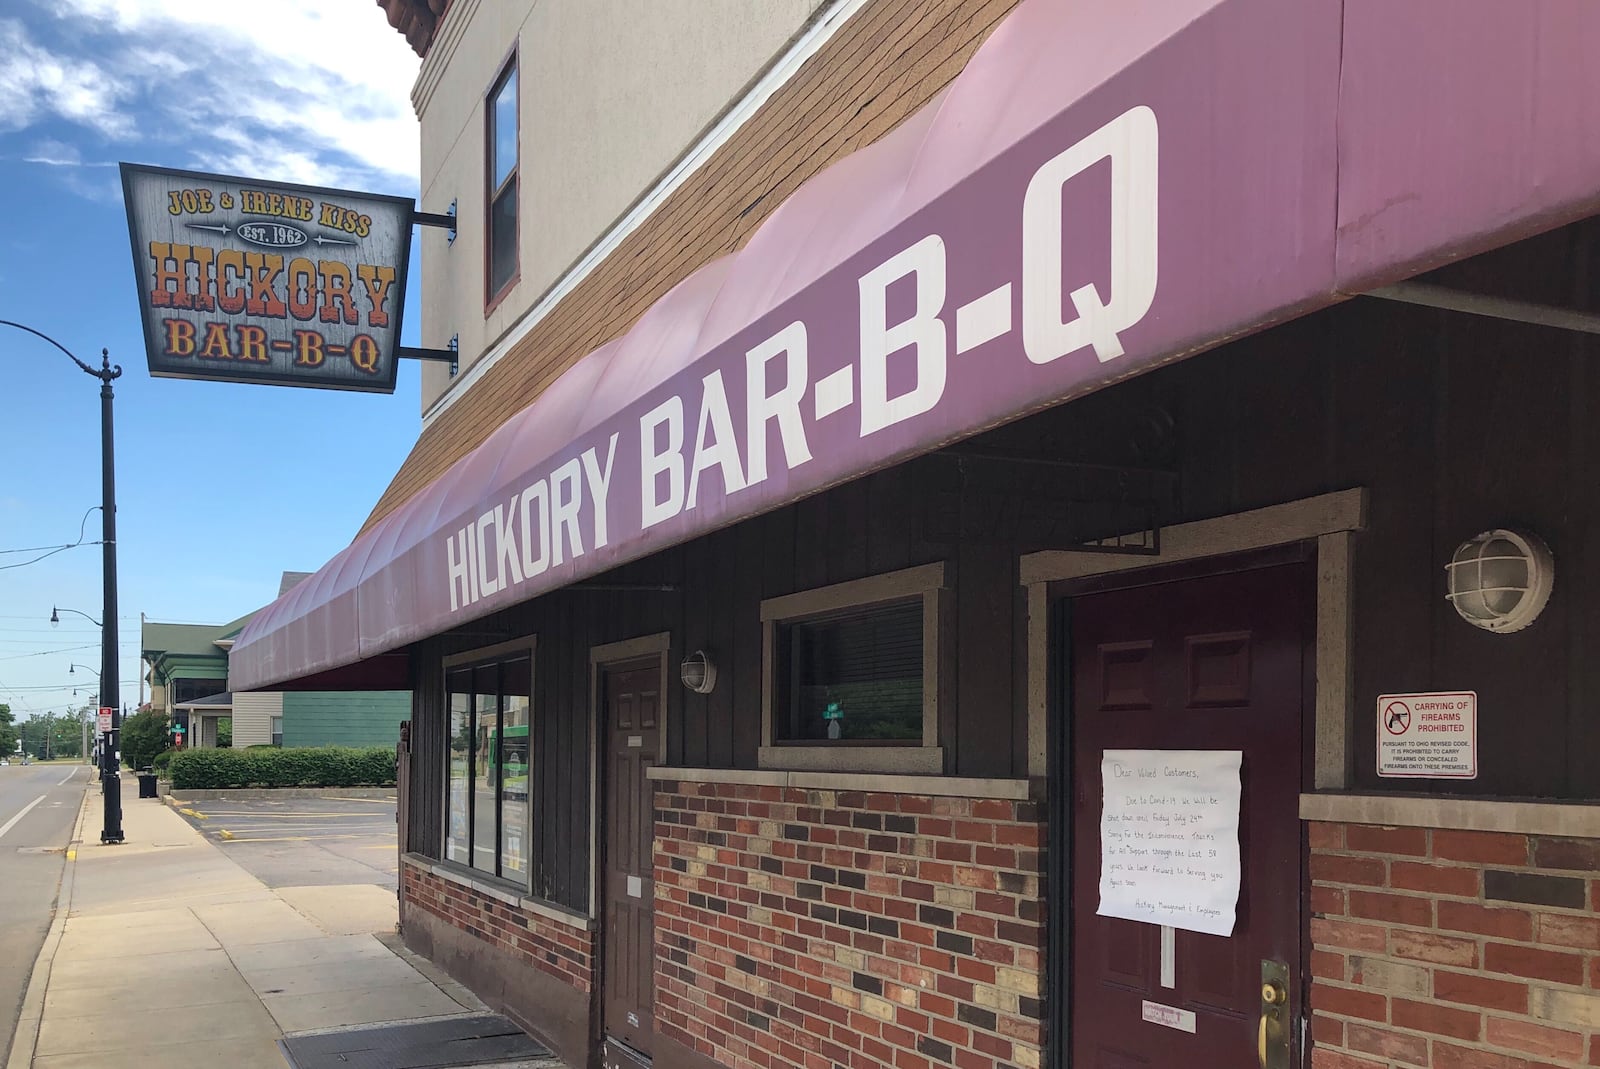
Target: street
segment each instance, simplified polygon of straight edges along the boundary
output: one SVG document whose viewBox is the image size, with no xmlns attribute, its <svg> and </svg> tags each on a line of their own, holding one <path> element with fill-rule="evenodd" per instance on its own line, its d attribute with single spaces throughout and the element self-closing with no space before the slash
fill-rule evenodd
<svg viewBox="0 0 1600 1069">
<path fill-rule="evenodd" d="M 92 769 L 77 763 L 30 764 L 0 767 L 0 1053 L 8 1049 L 34 962 L 49 927 L 63 869 L 65 855 L 84 789 L 91 783 Z"/>
</svg>

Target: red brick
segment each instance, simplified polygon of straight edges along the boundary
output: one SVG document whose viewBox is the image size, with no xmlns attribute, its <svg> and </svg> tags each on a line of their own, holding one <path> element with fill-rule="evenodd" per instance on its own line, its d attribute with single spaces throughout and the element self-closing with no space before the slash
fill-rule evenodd
<svg viewBox="0 0 1600 1069">
<path fill-rule="evenodd" d="M 1383 886 L 1386 881 L 1386 862 L 1380 859 L 1323 854 L 1314 854 L 1310 860 L 1310 874 L 1313 881 L 1317 882 L 1374 886 Z"/>
<path fill-rule="evenodd" d="M 1314 948 L 1311 953 L 1311 969 L 1313 977 L 1318 979 L 1342 981 L 1347 980 L 1347 959 L 1344 955 Z"/>
<path fill-rule="evenodd" d="M 1440 859 L 1489 864 L 1522 866 L 1527 864 L 1529 852 L 1528 840 L 1525 836 L 1505 833 L 1447 830 L 1433 830 L 1433 856 Z"/>
<path fill-rule="evenodd" d="M 1438 970 L 1434 972 L 1433 996 L 1442 1001 L 1467 1004 L 1521 1014 L 1527 1014 L 1529 994 L 1527 984 L 1494 979 L 1479 975 Z"/>
<path fill-rule="evenodd" d="M 1394 957 L 1476 969 L 1479 963 L 1479 949 L 1477 941 L 1451 936 L 1437 935 L 1430 933 L 1396 930 L 1389 936 Z"/>
<path fill-rule="evenodd" d="M 1353 890 L 1348 894 L 1347 907 L 1351 917 L 1379 920 L 1422 927 L 1432 927 L 1434 922 L 1434 904 L 1431 899 L 1415 896 L 1387 894 Z"/>
<path fill-rule="evenodd" d="M 1344 1022 L 1337 1018 L 1314 1012 L 1312 1016 L 1312 1034 L 1314 1044 L 1319 1047 L 1334 1047 L 1343 1046 Z"/>
<path fill-rule="evenodd" d="M 1451 1007 L 1397 998 L 1393 1000 L 1391 1021 L 1395 1026 L 1468 1040 L 1478 1040 L 1481 1034 L 1482 1018 L 1480 1013 Z"/>
<path fill-rule="evenodd" d="M 1311 922 L 1311 934 L 1313 943 L 1318 946 L 1343 948 L 1370 951 L 1384 951 L 1387 947 L 1388 929 L 1381 926 L 1321 918 L 1313 918 Z"/>
<path fill-rule="evenodd" d="M 1437 894 L 1467 897 L 1477 897 L 1480 893 L 1481 873 L 1480 869 L 1424 863 L 1395 861 L 1390 868 L 1390 886 L 1396 889 L 1422 891 Z"/>
<path fill-rule="evenodd" d="M 1536 941 L 1547 945 L 1594 950 L 1600 950 L 1600 919 L 1592 916 L 1582 916 L 1559 914 L 1540 914 L 1536 916 Z"/>
<path fill-rule="evenodd" d="M 1561 1069 L 1541 1061 L 1535 1063 L 1519 1057 L 1473 1048 L 1460 1047 L 1436 1040 L 1433 1044 L 1433 1069 Z"/>
<path fill-rule="evenodd" d="M 1387 998 L 1374 992 L 1334 986 L 1325 982 L 1313 984 L 1311 995 L 1311 1004 L 1315 1011 L 1349 1017 L 1357 1017 L 1381 1022 L 1387 1019 Z"/>
<path fill-rule="evenodd" d="M 1488 1021 L 1486 1038 L 1493 1045 L 1511 1048 L 1541 1057 L 1575 1060 L 1584 1056 L 1584 1038 L 1582 1034 L 1555 1028 L 1525 1020 L 1515 1020 L 1491 1017 Z"/>
<path fill-rule="evenodd" d="M 1428 833 L 1426 829 L 1414 827 L 1390 827 L 1366 825 L 1348 825 L 1345 832 L 1346 848 L 1354 852 L 1398 854 L 1412 856 L 1426 856 L 1428 849 Z"/>
<path fill-rule="evenodd" d="M 1011 802 L 1002 800 L 990 799 L 983 799 L 973 801 L 972 813 L 974 817 L 988 820 L 1011 821 L 1015 819 L 1015 811 Z"/>
<path fill-rule="evenodd" d="M 1578 954 L 1500 943 L 1489 943 L 1485 950 L 1485 968 L 1490 971 L 1577 985 L 1583 982 L 1583 958 Z"/>
<path fill-rule="evenodd" d="M 1313 852 L 1343 849 L 1344 842 L 1345 825 L 1326 822 L 1312 822 L 1307 825 L 1308 845 Z"/>
<path fill-rule="evenodd" d="M 1600 871 L 1600 840 L 1590 839 L 1537 837 L 1532 840 L 1534 864 L 1541 868 L 1576 870 L 1592 872 Z"/>
<path fill-rule="evenodd" d="M 1510 939 L 1526 941 L 1532 939 L 1532 915 L 1524 910 L 1485 907 L 1471 903 L 1440 901 L 1438 905 L 1438 927 L 1443 930 L 1461 931 Z"/>
<path fill-rule="evenodd" d="M 1309 899 L 1311 912 L 1325 916 L 1340 916 L 1345 914 L 1345 889 L 1315 884 L 1311 889 Z"/>
<path fill-rule="evenodd" d="M 1355 1051 L 1421 1066 L 1428 1065 L 1428 1041 L 1423 1037 L 1403 1034 L 1352 1022 L 1346 1028 L 1345 1046 Z"/>
</svg>

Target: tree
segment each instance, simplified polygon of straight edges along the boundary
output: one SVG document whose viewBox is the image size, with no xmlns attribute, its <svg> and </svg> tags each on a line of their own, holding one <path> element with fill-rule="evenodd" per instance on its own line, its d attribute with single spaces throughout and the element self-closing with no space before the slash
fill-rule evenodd
<svg viewBox="0 0 1600 1069">
<path fill-rule="evenodd" d="M 72 757 L 80 756 L 81 750 L 81 734 L 80 721 L 77 713 L 57 714 L 46 712 L 33 715 L 19 725 L 19 733 L 25 752 L 40 759 Z"/>
<path fill-rule="evenodd" d="M 16 752 L 19 736 L 15 723 L 15 718 L 8 704 L 0 703 L 0 756 L 8 756 Z"/>
<path fill-rule="evenodd" d="M 124 761 L 135 770 L 149 768 L 157 755 L 171 747 L 167 720 L 163 712 L 147 711 L 130 716 L 122 722 L 120 741 Z"/>
</svg>

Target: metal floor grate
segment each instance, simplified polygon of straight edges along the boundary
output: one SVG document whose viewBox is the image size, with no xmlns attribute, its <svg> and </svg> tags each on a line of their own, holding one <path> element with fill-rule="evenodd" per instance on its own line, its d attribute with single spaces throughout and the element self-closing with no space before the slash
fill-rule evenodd
<svg viewBox="0 0 1600 1069">
<path fill-rule="evenodd" d="M 293 1069 L 438 1069 L 553 1057 L 548 1049 L 522 1032 L 506 1018 L 494 1015 L 432 1019 L 283 1038 L 279 1043 Z"/>
</svg>

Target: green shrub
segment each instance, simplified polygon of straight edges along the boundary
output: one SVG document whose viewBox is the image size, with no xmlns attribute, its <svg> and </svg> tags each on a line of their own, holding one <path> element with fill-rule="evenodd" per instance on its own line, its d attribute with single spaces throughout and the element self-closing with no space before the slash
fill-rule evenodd
<svg viewBox="0 0 1600 1069">
<path fill-rule="evenodd" d="M 330 747 L 284 749 L 270 747 L 262 749 L 190 749 L 177 752 L 170 761 L 173 789 L 230 789 L 256 787 L 338 787 L 391 786 L 395 784 L 395 752 L 387 747 L 356 748 Z"/>
<path fill-rule="evenodd" d="M 170 750 L 165 750 L 158 754 L 153 758 L 151 766 L 158 775 L 166 776 L 174 751 Z"/>
<path fill-rule="evenodd" d="M 149 711 L 131 715 L 121 722 L 120 747 L 124 760 L 129 767 L 136 770 L 152 767 L 151 762 L 171 745 L 165 713 Z"/>
</svg>

